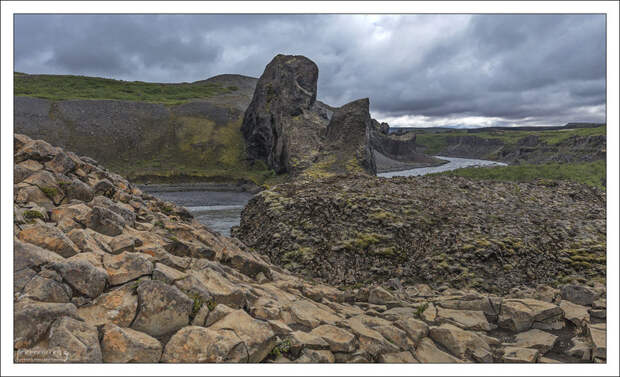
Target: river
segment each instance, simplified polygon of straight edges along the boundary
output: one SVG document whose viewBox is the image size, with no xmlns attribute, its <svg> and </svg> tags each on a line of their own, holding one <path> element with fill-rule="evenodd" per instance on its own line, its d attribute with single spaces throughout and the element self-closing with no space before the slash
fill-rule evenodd
<svg viewBox="0 0 620 377">
<path fill-rule="evenodd" d="M 224 235 L 230 236 L 231 227 L 239 225 L 241 212 L 253 195 L 245 192 L 190 190 L 186 191 L 150 191 L 155 197 L 186 207 L 198 221 L 208 226 L 212 229 Z M 505 166 L 506 164 L 499 162 L 483 160 L 450 157 L 434 156 L 450 162 L 439 166 L 406 170 L 393 172 L 379 173 L 378 176 L 387 178 L 398 176 L 417 176 L 475 166 Z M 148 187 L 144 190 L 149 192 Z"/>
<path fill-rule="evenodd" d="M 389 178 L 397 176 L 417 176 L 453 170 L 468 167 L 481 167 L 502 166 L 506 166 L 507 164 L 500 162 L 485 160 L 483 160 L 451 157 L 437 156 L 433 156 L 437 158 L 448 161 L 448 163 L 441 165 L 432 167 L 418 168 L 407 170 L 382 173 L 377 174 L 377 176 L 382 177 Z"/>
</svg>

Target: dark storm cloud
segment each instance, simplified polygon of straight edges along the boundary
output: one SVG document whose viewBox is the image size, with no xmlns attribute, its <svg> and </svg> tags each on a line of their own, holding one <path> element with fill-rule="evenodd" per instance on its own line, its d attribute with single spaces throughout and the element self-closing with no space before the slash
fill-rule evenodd
<svg viewBox="0 0 620 377">
<path fill-rule="evenodd" d="M 397 125 L 468 125 L 561 124 L 571 121 L 605 121 L 605 17 L 600 15 L 405 15 L 396 16 L 328 15 L 17 15 L 15 21 L 15 70 L 31 73 L 52 73 L 94 75 L 121 79 L 165 82 L 196 81 L 221 73 L 238 73 L 257 77 L 276 53 L 306 55 L 319 65 L 319 98 L 335 106 L 363 97 L 370 97 L 373 115 Z"/>
</svg>

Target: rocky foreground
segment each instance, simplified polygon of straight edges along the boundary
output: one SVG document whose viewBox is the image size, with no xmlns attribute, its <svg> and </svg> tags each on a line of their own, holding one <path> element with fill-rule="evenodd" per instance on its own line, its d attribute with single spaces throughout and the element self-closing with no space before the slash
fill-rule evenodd
<svg viewBox="0 0 620 377">
<path fill-rule="evenodd" d="M 14 203 L 14 349 L 16 362 L 147 362 L 438 362 L 604 362 L 606 358 L 605 293 L 604 286 L 563 285 L 559 290 L 546 286 L 517 290 L 504 297 L 444 287 L 434 289 L 424 284 L 402 286 L 394 280 L 389 287 L 366 286 L 345 291 L 304 279 L 274 265 L 233 238 L 222 237 L 192 219 L 187 210 L 145 194 L 123 178 L 104 169 L 94 160 L 15 134 Z"/>
</svg>

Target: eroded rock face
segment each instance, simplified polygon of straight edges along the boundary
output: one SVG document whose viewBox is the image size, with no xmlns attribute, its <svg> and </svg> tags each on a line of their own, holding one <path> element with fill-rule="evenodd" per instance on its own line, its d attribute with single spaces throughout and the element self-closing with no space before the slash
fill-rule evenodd
<svg viewBox="0 0 620 377">
<path fill-rule="evenodd" d="M 293 128 L 298 128 L 302 125 L 297 123 L 295 117 L 301 117 L 306 113 L 310 112 L 316 100 L 318 73 L 318 67 L 310 60 L 302 56 L 277 55 L 266 67 L 257 84 L 252 101 L 246 111 L 241 128 L 246 141 L 246 150 L 250 159 L 264 161 L 279 174 L 291 170 L 291 158 L 298 157 L 302 140 L 294 140 L 293 136 L 302 136 L 290 134 Z M 317 128 L 312 133 L 318 136 Z"/>
<path fill-rule="evenodd" d="M 377 171 L 372 148 L 370 144 L 370 136 L 371 120 L 369 112 L 369 99 L 365 98 L 348 103 L 341 107 L 336 109 L 326 129 L 326 147 L 329 151 L 329 156 L 324 157 L 321 162 L 327 163 L 333 160 L 335 161 L 325 168 L 328 172 L 335 173 L 362 173 L 366 172 L 375 176 Z"/>
<path fill-rule="evenodd" d="M 252 160 L 261 160 L 278 173 L 289 173 L 294 176 L 304 173 L 312 176 L 346 172 L 376 174 L 376 168 L 370 142 L 371 119 L 369 113 L 369 99 L 355 101 L 336 109 L 316 101 L 318 72 L 317 66 L 308 58 L 301 56 L 277 55 L 267 66 L 257 84 L 253 99 L 246 111 L 242 126 L 242 131 L 245 138 L 248 157 Z"/>
</svg>

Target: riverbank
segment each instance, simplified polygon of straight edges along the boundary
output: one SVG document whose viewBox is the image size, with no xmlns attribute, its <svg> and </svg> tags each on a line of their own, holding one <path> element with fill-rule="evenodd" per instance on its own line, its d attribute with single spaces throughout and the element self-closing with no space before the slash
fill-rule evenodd
<svg viewBox="0 0 620 377">
<path fill-rule="evenodd" d="M 224 191 L 233 192 L 244 192 L 254 194 L 262 190 L 261 186 L 251 183 L 223 183 L 201 182 L 196 182 L 192 183 L 184 183 L 162 184 L 141 184 L 137 185 L 142 191 L 150 193 L 173 192 L 205 191 L 215 191 L 220 192 Z"/>
<path fill-rule="evenodd" d="M 428 159 L 433 162 L 405 162 L 392 159 L 384 155 L 379 153 L 375 153 L 374 155 L 377 168 L 377 174 L 421 168 L 440 166 L 447 163 L 450 161 L 439 159 L 435 157 L 428 156 Z"/>
</svg>

